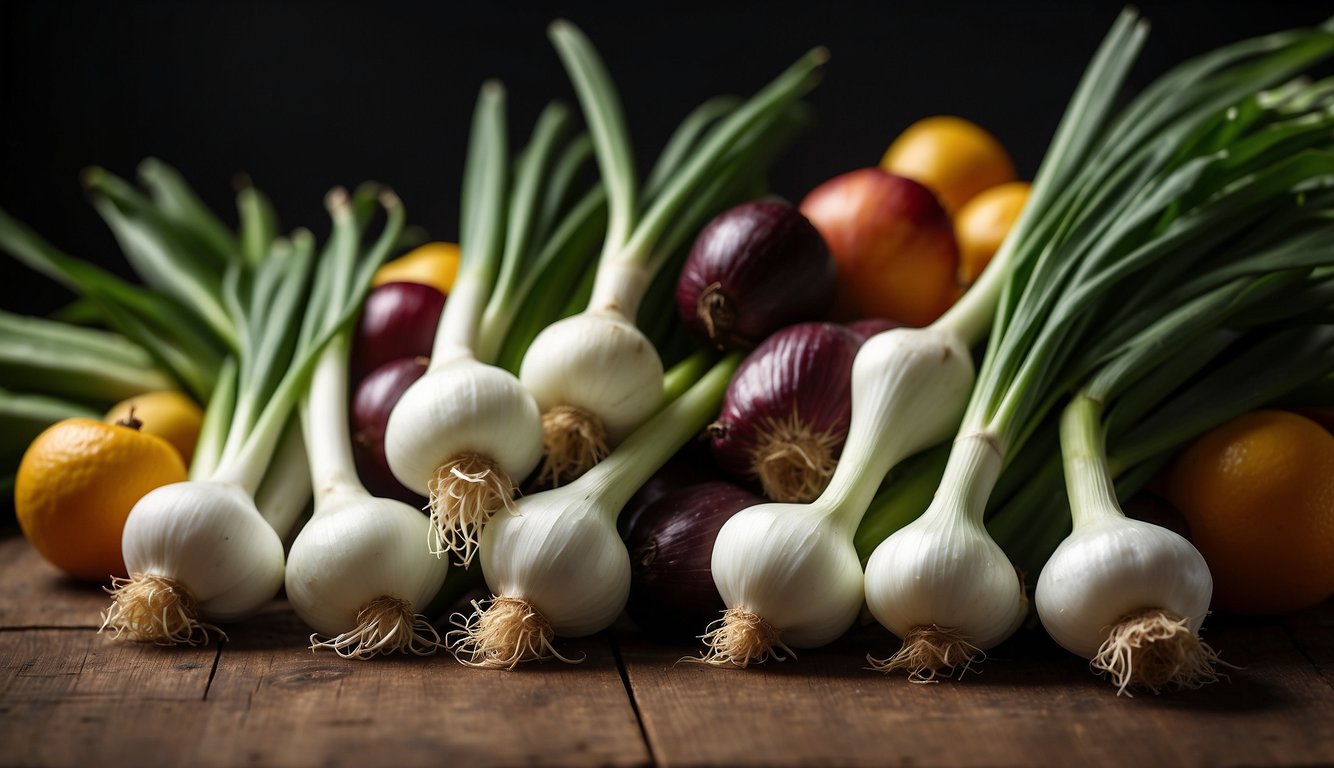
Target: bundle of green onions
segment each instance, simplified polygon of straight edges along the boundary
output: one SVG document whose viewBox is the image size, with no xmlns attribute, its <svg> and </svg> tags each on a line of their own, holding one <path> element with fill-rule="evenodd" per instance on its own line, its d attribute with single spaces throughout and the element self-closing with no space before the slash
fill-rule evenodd
<svg viewBox="0 0 1334 768">
<path fill-rule="evenodd" d="M 998 312 L 982 373 L 953 446 L 937 496 L 922 517 L 884 540 L 866 565 L 866 602 L 878 620 L 905 640 L 898 654 L 872 663 L 884 670 L 903 669 L 919 681 L 969 666 L 1019 627 L 1027 612 L 1024 589 L 1007 557 L 981 526 L 985 509 L 1002 468 L 1064 394 L 1098 363 L 1114 372 L 1096 381 L 1114 380 L 1140 356 L 1144 345 L 1169 333 L 1185 334 L 1183 323 L 1216 327 L 1226 316 L 1219 312 L 1173 316 L 1172 310 L 1188 302 L 1227 299 L 1227 293 L 1208 294 L 1220 281 L 1279 278 L 1287 270 L 1315 270 L 1328 259 L 1327 234 L 1281 235 L 1304 217 L 1323 218 L 1324 212 L 1305 209 L 1306 197 L 1329 185 L 1334 168 L 1329 117 L 1311 90 L 1297 89 L 1276 100 L 1262 90 L 1283 83 L 1334 50 L 1334 35 L 1324 29 L 1281 34 L 1233 45 L 1184 65 L 1163 77 L 1127 108 L 1090 155 L 1087 165 L 1041 219 L 1039 242 L 1019 240 L 1025 264 L 1012 274 Z M 1095 485 L 1086 460 L 1098 438 L 1083 397 L 1064 424 L 1063 443 L 1083 459 L 1066 463 L 1077 516 L 1090 507 Z M 1142 36 L 1124 16 L 1104 45 L 1103 54 L 1128 58 Z M 1187 615 L 1197 628 L 1208 598 Z M 1247 283 L 1227 287 L 1249 291 Z"/>
<path fill-rule="evenodd" d="M 1132 316 L 1126 294 L 1143 286 L 1142 296 L 1153 297 L 1191 267 L 1205 273 L 1212 265 L 1195 263 L 1200 254 L 1293 201 L 1295 194 L 1328 174 L 1323 156 L 1300 152 L 1327 140 L 1318 103 L 1308 97 L 1288 100 L 1275 135 L 1246 142 L 1269 124 L 1262 120 L 1218 126 L 1237 110 L 1264 100 L 1260 91 L 1283 83 L 1330 52 L 1329 30 L 1296 31 L 1235 45 L 1186 64 L 1160 80 L 1113 120 L 1115 98 L 1146 33 L 1129 11 L 1116 24 L 1086 72 L 1034 184 L 1029 205 L 979 284 L 933 327 L 917 331 L 891 330 L 865 344 L 854 365 L 853 422 L 840 465 L 824 495 L 811 505 L 765 505 L 745 510 L 726 523 L 714 548 L 713 574 L 729 610 L 707 635 L 706 661 L 741 665 L 833 640 L 853 624 L 863 595 L 876 618 L 906 640 L 903 651 L 876 666 L 907 669 L 916 680 L 966 666 L 1017 628 L 1026 614 L 1025 592 L 1011 565 L 982 527 L 983 511 L 1002 467 L 1083 371 L 1121 342 L 1188 295 Z M 944 439 L 962 412 L 964 417 L 933 503 L 921 518 L 881 543 L 861 574 L 853 533 L 887 470 L 904 457 Z M 966 348 L 993 324 L 987 356 L 975 388 Z M 1125 316 L 1107 317 L 1106 307 L 1126 307 Z M 874 526 L 883 536 L 895 526 Z"/>
</svg>

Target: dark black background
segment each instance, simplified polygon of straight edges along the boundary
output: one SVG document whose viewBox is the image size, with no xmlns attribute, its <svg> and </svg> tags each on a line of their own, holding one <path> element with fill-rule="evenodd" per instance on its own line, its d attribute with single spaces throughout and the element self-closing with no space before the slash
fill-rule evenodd
<svg viewBox="0 0 1334 768">
<path fill-rule="evenodd" d="M 373 179 L 391 184 L 406 202 L 410 219 L 440 238 L 454 238 L 463 141 L 477 88 L 486 77 L 501 78 L 509 89 L 511 132 L 517 143 L 548 99 L 573 97 L 544 30 L 551 18 L 564 15 L 583 27 L 601 50 L 621 91 L 643 169 L 682 115 L 707 96 L 727 92 L 748 95 L 813 45 L 824 44 L 834 53 L 824 82 L 811 97 L 819 121 L 776 167 L 773 189 L 794 199 L 830 175 L 877 162 L 887 143 L 912 120 L 936 113 L 960 114 L 986 126 L 1010 149 L 1023 176 L 1030 177 L 1086 61 L 1122 4 L 1118 2 L 865 2 L 801 4 L 750 2 L 627 3 L 187 2 L 0 2 L 0 204 L 65 250 L 123 270 L 112 239 L 83 198 L 77 172 L 92 163 L 128 176 L 142 157 L 156 155 L 180 168 L 206 201 L 232 222 L 232 178 L 243 170 L 274 199 L 286 229 L 300 225 L 326 231 L 320 198 L 329 186 Z M 1322 3 L 1270 2 L 1144 2 L 1139 5 L 1154 27 L 1132 82 L 1139 85 L 1185 57 L 1240 37 L 1321 21 L 1332 9 Z M 68 298 L 43 279 L 6 263 L 0 283 L 0 307 L 27 312 L 49 310 Z"/>
</svg>

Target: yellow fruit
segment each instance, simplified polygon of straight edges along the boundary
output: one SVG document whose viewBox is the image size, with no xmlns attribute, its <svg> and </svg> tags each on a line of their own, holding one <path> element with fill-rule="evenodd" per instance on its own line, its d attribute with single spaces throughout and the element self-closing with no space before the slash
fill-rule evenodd
<svg viewBox="0 0 1334 768">
<path fill-rule="evenodd" d="M 128 422 L 131 416 L 141 424 L 138 428 L 141 432 L 163 438 L 177 450 L 186 466 L 190 465 L 198 439 L 203 417 L 202 409 L 191 399 L 183 393 L 174 391 L 159 391 L 146 393 L 129 398 L 114 406 L 102 420 L 109 424 Z"/>
<path fill-rule="evenodd" d="M 1334 436 L 1315 423 L 1297 414 L 1279 411 L 1257 411 L 1234 419 L 1196 440 L 1178 459 L 1169 478 L 1169 496 L 1186 519 L 1192 539 L 1209 564 L 1215 582 L 1214 603 L 1220 609 L 1255 615 L 1279 614 L 1313 606 L 1334 595 Z"/>
<path fill-rule="evenodd" d="M 421 246 L 406 254 L 383 265 L 373 277 L 373 287 L 392 282 L 411 282 L 433 286 L 442 293 L 448 295 L 456 278 L 460 257 L 459 247 L 454 243 L 432 242 Z"/>
<path fill-rule="evenodd" d="M 176 450 L 164 439 L 126 427 L 75 417 L 50 426 L 31 443 L 20 462 L 15 485 L 15 512 L 24 535 L 44 558 L 76 579 L 105 582 L 112 576 L 127 576 L 121 555 L 121 533 L 130 510 L 142 496 L 161 485 L 187 480 L 186 468 Z"/>
<path fill-rule="evenodd" d="M 960 256 L 959 279 L 963 285 L 971 285 L 990 261 L 1019 216 L 1028 198 L 1030 187 L 1029 183 L 1016 181 L 1002 184 L 984 191 L 967 202 L 957 213 L 954 220 L 955 234 Z"/>
<path fill-rule="evenodd" d="M 932 190 L 948 213 L 952 215 L 977 194 L 994 186 L 1014 180 L 1016 176 L 1012 161 L 1002 145 L 986 131 L 972 122 L 954 116 L 936 116 L 923 119 L 910 126 L 892 143 L 881 160 L 881 167 L 892 173 L 914 179 Z"/>
</svg>

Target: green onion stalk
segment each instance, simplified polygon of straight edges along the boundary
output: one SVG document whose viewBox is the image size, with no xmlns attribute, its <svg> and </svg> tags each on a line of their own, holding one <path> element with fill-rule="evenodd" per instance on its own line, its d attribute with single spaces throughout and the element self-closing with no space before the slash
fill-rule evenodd
<svg viewBox="0 0 1334 768">
<path fill-rule="evenodd" d="M 1071 206 L 1067 191 L 1090 160 L 1109 117 L 1119 83 L 1123 81 L 1142 37 L 1131 17 L 1123 17 L 1098 52 L 1075 93 L 1034 182 L 1030 201 L 1013 230 L 975 286 L 937 322 L 923 329 L 895 329 L 869 338 L 855 358 L 852 377 L 852 420 L 840 462 L 823 493 L 810 504 L 763 504 L 743 510 L 723 524 L 712 553 L 712 573 L 727 610 L 702 636 L 707 648 L 700 660 L 710 664 L 740 666 L 793 655 L 793 648 L 824 646 L 843 634 L 856 621 L 864 602 L 862 565 L 855 546 L 857 528 L 888 472 L 901 461 L 943 441 L 957 428 L 975 378 L 971 349 L 984 338 L 1014 272 L 1025 274 L 1055 225 Z"/>
<path fill-rule="evenodd" d="M 261 510 L 255 501 L 271 462 L 325 344 L 352 321 L 374 273 L 398 239 L 403 224 L 403 209 L 394 194 L 382 189 L 379 198 L 388 218 L 375 241 L 363 245 L 363 233 L 348 194 L 339 188 L 326 198 L 334 226 L 326 247 L 318 253 L 312 236 L 303 230 L 273 242 L 255 268 L 239 260 L 228 266 L 219 297 L 238 333 L 236 354 L 223 368 L 226 377 L 205 416 L 198 455 L 211 468 L 205 477 L 164 486 L 145 495 L 131 510 L 122 537 L 122 551 L 130 577 L 113 582 L 111 606 L 103 613 L 102 627 L 123 638 L 165 644 L 199 644 L 220 630 L 216 625 L 248 616 L 273 597 L 282 585 L 284 568 L 283 539 L 304 504 L 285 503 Z"/>
<path fill-rule="evenodd" d="M 661 356 L 634 321 L 651 280 L 674 251 L 665 241 L 680 217 L 714 184 L 725 184 L 744 168 L 728 159 L 766 126 L 780 119 L 816 82 L 827 51 L 814 50 L 744 104 L 721 116 L 730 105 L 712 106 L 689 126 L 704 135 L 688 152 L 676 148 L 692 142 L 688 133 L 664 155 L 663 166 L 680 165 L 650 178 L 655 197 L 642 209 L 629 137 L 618 96 L 605 67 L 584 35 L 567 21 L 552 24 L 549 34 L 572 80 L 589 127 L 603 185 L 607 195 L 607 225 L 590 297 L 585 310 L 545 327 L 528 348 L 519 369 L 520 379 L 535 397 L 542 412 L 545 453 L 542 472 L 546 484 L 557 485 L 578 477 L 663 405 Z"/>
<path fill-rule="evenodd" d="M 481 562 L 492 599 L 474 603 L 472 615 L 454 617 L 455 629 L 446 638 L 457 658 L 466 665 L 487 668 L 512 668 L 521 662 L 549 658 L 576 660 L 561 654 L 554 644 L 555 637 L 582 637 L 608 628 L 622 612 L 629 594 L 630 566 L 628 553 L 616 530 L 616 518 L 634 493 L 687 441 L 700 433 L 717 412 L 729 381 L 741 358 L 735 353 L 709 366 L 710 352 L 701 352 L 676 367 L 663 385 L 683 392 L 641 426 L 600 463 L 572 483 L 521 497 L 517 514 L 499 517 L 486 527 L 481 538 Z"/>
<path fill-rule="evenodd" d="M 903 648 L 888 658 L 871 660 L 876 669 L 907 671 L 912 679 L 924 681 L 970 667 L 1018 628 L 1028 611 L 1024 588 L 1006 554 L 987 533 L 982 519 L 1002 470 L 1063 397 L 1099 363 L 1173 307 L 1205 294 L 1227 269 L 1208 257 L 1274 215 L 1289 215 L 1304 193 L 1324 185 L 1334 168 L 1327 150 L 1328 123 L 1314 111 L 1304 114 L 1292 103 L 1222 132 L 1218 127 L 1266 89 L 1281 85 L 1334 51 L 1334 33 L 1318 28 L 1283 33 L 1232 45 L 1181 65 L 1146 89 L 1101 135 L 1088 160 L 1041 222 L 1042 237 L 1027 243 L 1001 294 L 984 363 L 953 445 L 938 492 L 924 515 L 884 540 L 866 562 L 866 603 L 877 620 L 903 639 Z M 1132 14 L 1125 14 L 1104 45 L 1127 33 Z"/>
</svg>

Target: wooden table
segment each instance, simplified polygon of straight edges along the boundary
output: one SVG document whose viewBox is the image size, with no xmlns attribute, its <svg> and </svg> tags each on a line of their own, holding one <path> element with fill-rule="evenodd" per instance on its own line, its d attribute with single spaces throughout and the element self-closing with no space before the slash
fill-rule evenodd
<svg viewBox="0 0 1334 768">
<path fill-rule="evenodd" d="M 720 670 L 676 663 L 692 646 L 655 644 L 629 627 L 561 645 L 566 652 L 585 655 L 583 664 L 542 663 L 510 671 L 475 671 L 445 656 L 351 661 L 306 649 L 307 630 L 281 602 L 250 621 L 229 628 L 231 640 L 201 648 L 167 648 L 118 642 L 94 632 L 105 598 L 98 590 L 66 581 L 12 532 L 0 537 L 0 765 L 173 765 L 212 766 L 605 765 L 1211 765 L 1334 764 L 1334 603 L 1278 622 L 1211 618 L 1206 637 L 1236 666 L 1229 680 L 1197 691 L 1119 698 L 1108 684 L 1037 632 L 1025 632 L 993 652 L 980 674 L 930 686 L 865 671 L 865 654 L 886 652 L 894 640 L 878 627 L 861 628 L 831 648 L 802 652 L 799 660 L 744 670 Z"/>
</svg>

